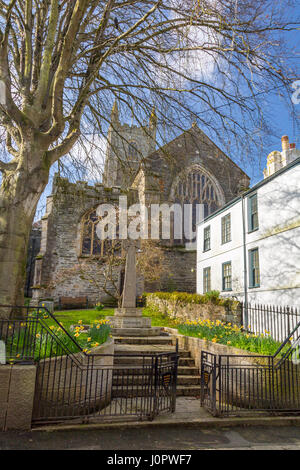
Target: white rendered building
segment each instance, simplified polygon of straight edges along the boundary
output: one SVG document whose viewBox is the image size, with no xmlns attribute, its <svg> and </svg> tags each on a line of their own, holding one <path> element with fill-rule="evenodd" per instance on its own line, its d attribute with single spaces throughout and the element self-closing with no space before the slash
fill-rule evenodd
<svg viewBox="0 0 300 470">
<path fill-rule="evenodd" d="M 265 179 L 230 202 L 198 224 L 197 231 L 197 292 L 201 294 L 213 290 L 219 290 L 222 296 L 234 297 L 245 302 L 278 305 L 300 306 L 300 151 L 296 149 L 294 144 L 289 144 L 288 137 L 284 136 L 282 140 L 282 152 L 272 152 L 268 157 L 267 168 L 264 172 Z"/>
</svg>

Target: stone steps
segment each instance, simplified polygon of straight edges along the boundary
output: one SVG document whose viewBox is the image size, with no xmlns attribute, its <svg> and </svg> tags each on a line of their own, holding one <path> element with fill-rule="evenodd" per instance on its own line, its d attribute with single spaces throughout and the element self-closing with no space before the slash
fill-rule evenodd
<svg viewBox="0 0 300 470">
<path fill-rule="evenodd" d="M 147 386 L 141 387 L 137 386 L 133 386 L 128 389 L 126 387 L 122 388 L 120 387 L 116 388 L 112 387 L 112 398 L 131 398 L 135 399 L 139 397 L 148 396 L 149 392 L 149 388 Z M 200 385 L 177 385 L 176 396 L 186 396 L 199 397 L 201 389 Z"/>
<path fill-rule="evenodd" d="M 113 375 L 113 385 L 123 388 L 130 388 L 134 385 L 142 385 L 146 387 L 151 385 L 151 381 L 152 375 L 148 378 L 146 374 L 137 374 L 135 375 Z M 200 377 L 196 375 L 177 375 L 177 386 L 182 385 L 200 385 Z"/>
<path fill-rule="evenodd" d="M 137 364 L 133 365 L 125 364 L 124 365 L 120 364 L 115 364 L 113 369 L 115 375 L 121 374 L 123 375 L 127 370 L 127 374 L 138 374 L 142 375 L 144 373 L 146 375 L 145 370 L 142 366 L 142 364 Z M 199 376 L 199 371 L 197 367 L 189 366 L 182 366 L 178 365 L 178 376 Z M 147 364 L 150 365 L 150 362 Z"/>
<path fill-rule="evenodd" d="M 115 356 L 114 363 L 115 369 L 113 377 L 113 386 L 112 393 L 114 398 L 124 397 L 135 398 L 146 396 L 152 384 L 149 377 L 147 381 L 147 371 L 141 367 L 145 366 L 152 365 L 152 358 L 147 356 L 164 353 L 175 352 L 174 342 L 172 342 L 172 337 L 165 333 L 163 334 L 161 328 L 156 328 L 149 335 L 145 334 L 145 328 L 114 328 L 112 332 L 115 342 Z M 177 396 L 185 396 L 198 397 L 200 394 L 200 380 L 199 371 L 189 351 L 185 350 L 179 350 L 177 385 Z M 144 357 L 139 356 L 141 353 Z M 126 367 L 128 370 L 126 374 Z"/>
<path fill-rule="evenodd" d="M 201 386 L 199 385 L 178 385 L 177 387 L 177 391 L 176 395 L 179 396 L 183 396 L 200 397 L 201 390 Z"/>
<path fill-rule="evenodd" d="M 178 375 L 185 376 L 183 375 L 194 376 L 199 376 L 199 371 L 197 367 L 189 366 L 180 366 L 180 362 L 179 360 L 178 369 Z"/>
<path fill-rule="evenodd" d="M 167 336 L 123 336 L 114 336 L 114 338 L 115 344 L 146 345 L 150 344 L 153 345 L 167 345 L 172 347 L 168 349 L 174 349 L 171 338 Z"/>
<path fill-rule="evenodd" d="M 195 367 L 195 362 L 193 358 L 189 357 L 182 357 L 184 358 L 179 358 L 178 366 L 191 367 Z"/>
<path fill-rule="evenodd" d="M 162 327 L 151 327 L 147 328 L 112 328 L 111 331 L 112 335 L 116 338 L 117 337 L 138 337 L 161 336 L 162 331 Z M 167 336 L 166 332 L 163 336 Z"/>
<path fill-rule="evenodd" d="M 147 358 L 147 356 L 143 357 L 133 357 L 135 356 L 130 357 L 132 354 L 128 356 L 115 356 L 114 361 L 114 365 L 117 366 L 129 366 L 127 367 L 136 366 L 142 366 L 143 364 L 147 365 L 151 364 L 151 357 Z M 195 369 L 195 364 L 194 359 L 188 356 L 184 356 L 186 357 L 179 357 L 178 366 L 181 367 L 190 368 Z"/>
<path fill-rule="evenodd" d="M 171 353 L 175 353 L 174 347 L 168 345 L 160 344 L 150 344 L 146 345 L 134 344 L 129 344 L 124 343 L 120 344 L 115 344 L 115 359 L 118 359 L 118 355 L 126 356 L 137 355 L 143 355 L 147 356 L 158 354 Z M 190 358 L 190 352 L 185 350 L 179 350 L 178 354 L 179 354 L 180 358 Z"/>
</svg>

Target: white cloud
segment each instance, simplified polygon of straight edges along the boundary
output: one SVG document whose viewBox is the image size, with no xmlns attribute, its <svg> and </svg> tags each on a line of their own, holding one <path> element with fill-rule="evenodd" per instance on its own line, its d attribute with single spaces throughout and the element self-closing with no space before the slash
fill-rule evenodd
<svg viewBox="0 0 300 470">
<path fill-rule="evenodd" d="M 101 181 L 104 169 L 105 158 L 107 143 L 107 141 L 105 137 L 98 134 L 93 135 L 91 134 L 84 134 L 81 138 L 75 145 L 70 153 L 70 156 L 74 164 L 82 168 L 84 181 L 85 180 L 92 183 Z"/>
<path fill-rule="evenodd" d="M 159 61 L 162 66 L 166 66 L 174 72 L 167 70 L 162 67 L 158 72 L 157 77 L 161 85 L 168 86 L 184 87 L 188 79 L 203 81 L 209 81 L 213 79 L 216 73 L 216 67 L 220 60 L 217 50 L 220 46 L 222 39 L 221 35 L 213 29 L 206 26 L 195 26 L 189 25 L 179 32 L 177 31 L 173 33 L 173 43 L 170 47 L 181 49 L 177 51 L 159 55 Z M 181 0 L 171 0 L 171 4 L 176 9 L 172 13 L 172 18 L 176 19 L 180 19 Z M 218 1 L 212 0 L 212 6 L 215 8 Z M 214 18 L 212 14 L 208 18 L 211 22 Z M 187 79 L 182 76 L 183 74 Z"/>
</svg>

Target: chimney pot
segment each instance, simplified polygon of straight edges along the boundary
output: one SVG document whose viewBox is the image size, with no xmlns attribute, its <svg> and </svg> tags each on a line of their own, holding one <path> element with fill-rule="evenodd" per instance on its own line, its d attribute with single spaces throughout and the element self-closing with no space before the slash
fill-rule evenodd
<svg viewBox="0 0 300 470">
<path fill-rule="evenodd" d="M 289 150 L 290 146 L 289 145 L 289 139 L 287 135 L 283 136 L 281 140 L 282 142 L 282 148 L 283 152 L 285 150 Z"/>
<path fill-rule="evenodd" d="M 296 144 L 294 143 L 290 143 L 290 149 L 295 149 L 296 148 Z"/>
</svg>

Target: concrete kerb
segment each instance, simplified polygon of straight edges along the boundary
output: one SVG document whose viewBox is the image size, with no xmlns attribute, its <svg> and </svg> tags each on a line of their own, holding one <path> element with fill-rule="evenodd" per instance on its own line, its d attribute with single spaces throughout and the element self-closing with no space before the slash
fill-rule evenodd
<svg viewBox="0 0 300 470">
<path fill-rule="evenodd" d="M 32 432 L 39 432 L 80 431 L 111 430 L 140 429 L 159 428 L 163 429 L 170 426 L 175 427 L 215 428 L 237 427 L 266 426 L 272 426 L 276 427 L 287 426 L 300 426 L 300 417 L 283 416 L 279 417 L 252 417 L 230 418 L 215 418 L 197 419 L 185 420 L 187 419 L 178 420 L 166 419 L 162 421 L 157 420 L 151 421 L 140 421 L 107 423 L 71 424 L 50 425 L 42 427 L 36 427 L 32 429 Z"/>
</svg>

